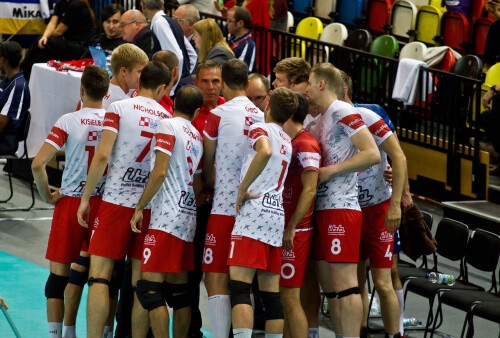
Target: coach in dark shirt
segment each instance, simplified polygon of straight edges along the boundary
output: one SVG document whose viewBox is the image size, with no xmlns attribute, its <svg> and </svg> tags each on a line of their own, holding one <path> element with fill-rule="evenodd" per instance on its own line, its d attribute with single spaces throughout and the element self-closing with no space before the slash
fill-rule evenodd
<svg viewBox="0 0 500 338">
<path fill-rule="evenodd" d="M 148 26 L 146 18 L 140 11 L 136 10 L 129 10 L 124 13 L 121 17 L 120 22 L 120 30 L 122 34 L 122 38 L 127 42 L 129 42 L 139 47 L 148 55 L 150 60 L 152 56 L 152 33 Z"/>
</svg>

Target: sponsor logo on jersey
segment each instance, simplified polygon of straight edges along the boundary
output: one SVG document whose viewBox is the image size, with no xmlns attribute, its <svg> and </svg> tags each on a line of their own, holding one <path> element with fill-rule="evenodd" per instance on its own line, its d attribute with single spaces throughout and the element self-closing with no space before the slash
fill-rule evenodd
<svg viewBox="0 0 500 338">
<path fill-rule="evenodd" d="M 216 245 L 216 237 L 212 234 L 207 234 L 205 240 L 205 245 L 209 245 L 213 246 Z"/>
<path fill-rule="evenodd" d="M 90 141 L 98 141 L 99 136 L 99 132 L 97 131 L 89 131 L 88 138 L 87 140 Z"/>
<path fill-rule="evenodd" d="M 328 182 L 324 182 L 320 184 L 317 189 L 317 194 L 322 194 L 324 193 L 329 189 L 326 183 Z"/>
<path fill-rule="evenodd" d="M 292 251 L 290 251 L 282 250 L 282 260 L 295 260 L 295 253 Z"/>
<path fill-rule="evenodd" d="M 157 125 L 157 121 L 155 119 L 151 119 L 147 117 L 141 117 L 139 122 L 139 126 L 148 127 L 154 129 L 156 129 Z"/>
<path fill-rule="evenodd" d="M 380 237 L 380 241 L 383 242 L 392 242 L 393 240 L 393 235 L 388 233 L 387 231 L 383 231 L 385 232 L 381 232 Z"/>
<path fill-rule="evenodd" d="M 148 245 L 153 246 L 156 244 L 156 240 L 154 235 L 150 234 L 147 234 L 144 239 L 144 245 Z"/>
<path fill-rule="evenodd" d="M 257 108 L 253 107 L 251 107 L 245 106 L 245 110 L 248 112 L 258 114 L 259 112 L 259 110 Z"/>
<path fill-rule="evenodd" d="M 262 204 L 264 207 L 279 210 L 283 210 L 283 199 L 282 194 L 276 194 L 272 195 L 268 193 L 266 193 L 263 198 L 262 200 Z"/>
<path fill-rule="evenodd" d="M 59 135 L 54 132 L 51 130 L 49 134 L 50 135 L 57 139 L 59 139 Z"/>
<path fill-rule="evenodd" d="M 374 196 L 370 194 L 368 189 L 362 189 L 362 187 L 358 185 L 358 200 L 365 203 L 370 201 L 373 197 Z"/>
<path fill-rule="evenodd" d="M 124 174 L 122 178 L 122 181 L 127 182 L 142 183 L 146 183 L 149 177 L 150 172 L 148 171 L 143 171 L 140 169 L 135 169 L 131 167 L 129 167 Z"/>
<path fill-rule="evenodd" d="M 73 192 L 78 193 L 83 193 L 84 188 L 86 183 L 86 181 L 81 181 L 79 185 L 73 190 Z"/>
<path fill-rule="evenodd" d="M 253 120 L 251 116 L 245 116 L 245 125 L 247 126 L 251 126 L 253 124 Z"/>
<path fill-rule="evenodd" d="M 236 240 L 242 240 L 242 236 L 240 235 L 231 235 L 231 239 Z"/>
<path fill-rule="evenodd" d="M 178 204 L 181 209 L 185 209 L 193 211 L 197 210 L 196 209 L 196 200 L 194 195 L 189 192 L 183 191 L 181 191 L 181 196 L 180 196 Z"/>
<path fill-rule="evenodd" d="M 345 230 L 343 226 L 341 225 L 330 224 L 328 228 L 328 234 L 331 235 L 345 235 Z"/>
<path fill-rule="evenodd" d="M 356 130 L 360 127 L 364 125 L 363 119 L 362 119 L 361 115 L 357 114 L 352 114 L 348 115 L 343 118 L 338 122 L 340 127 L 343 129 L 343 125 L 344 125 L 354 130 Z"/>
</svg>

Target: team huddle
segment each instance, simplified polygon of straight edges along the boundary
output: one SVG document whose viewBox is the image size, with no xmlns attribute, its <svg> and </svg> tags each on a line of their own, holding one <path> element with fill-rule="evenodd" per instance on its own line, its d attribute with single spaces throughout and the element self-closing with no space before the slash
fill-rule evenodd
<svg viewBox="0 0 500 338">
<path fill-rule="evenodd" d="M 169 337 L 169 305 L 173 310 L 173 337 L 187 337 L 194 308 L 188 283 L 188 272 L 201 265 L 207 290 L 211 331 L 214 337 L 234 336 L 251 338 L 254 321 L 252 283 L 256 277 L 266 317 L 265 337 L 318 337 L 319 283 L 328 300 L 336 335 L 359 338 L 361 326 L 367 326 L 363 308 L 365 260 L 369 258 L 375 285 L 380 295 L 384 326 L 389 337 L 398 337 L 402 331 L 400 301 L 390 277 L 396 251 L 394 235 L 401 219 L 401 209 L 410 204 L 405 158 L 389 119 L 351 102 L 352 82 L 347 75 L 327 62 L 311 67 L 299 57 L 282 60 L 275 68 L 276 78 L 272 94 L 268 87 L 256 98 L 248 94 L 253 80 L 265 85 L 266 79 L 248 75 L 248 65 L 236 58 L 221 65 L 210 61 L 197 67 L 195 84 L 175 88 L 179 78 L 179 63 L 174 53 L 159 50 L 150 61 L 138 47 L 125 43 L 112 52 L 112 80 L 103 68 L 88 65 L 82 75 L 80 109 L 59 118 L 33 162 L 33 174 L 42 199 L 56 203 L 46 256 L 50 263 L 50 273 L 45 289 L 50 337 L 75 337 L 75 319 L 82 288 L 88 282 L 87 337 L 113 337 L 114 315 L 122 278 L 119 266 L 126 256 L 131 260 L 130 286 L 134 296 L 130 322 L 132 337 L 146 337 L 151 327 L 154 337 Z M 64 147 L 66 161 L 60 190 L 50 192 L 45 166 Z M 389 156 L 392 168 L 392 182 L 383 177 Z M 204 245 L 197 249 L 196 236 L 204 237 Z"/>
</svg>

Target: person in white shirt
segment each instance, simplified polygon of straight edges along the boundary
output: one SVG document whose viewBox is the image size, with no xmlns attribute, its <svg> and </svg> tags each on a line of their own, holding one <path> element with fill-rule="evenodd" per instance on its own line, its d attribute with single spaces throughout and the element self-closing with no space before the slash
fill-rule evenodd
<svg viewBox="0 0 500 338">
<path fill-rule="evenodd" d="M 200 20 L 200 14 L 197 8 L 191 4 L 185 4 L 178 7 L 175 11 L 173 15 L 173 19 L 177 21 L 183 32 L 185 37 L 187 38 L 190 43 L 194 46 L 192 41 L 193 33 L 193 25 Z"/>
</svg>

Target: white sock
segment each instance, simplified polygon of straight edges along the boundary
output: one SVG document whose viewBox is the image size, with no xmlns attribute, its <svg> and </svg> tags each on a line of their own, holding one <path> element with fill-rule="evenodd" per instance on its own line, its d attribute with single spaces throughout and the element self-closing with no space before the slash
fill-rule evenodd
<svg viewBox="0 0 500 338">
<path fill-rule="evenodd" d="M 319 338 L 319 327 L 309 327 L 308 330 L 308 338 Z"/>
<path fill-rule="evenodd" d="M 240 328 L 236 329 L 233 329 L 233 336 L 236 338 L 251 338 L 252 336 L 252 329 L 244 328 Z M 215 337 L 219 337 L 218 336 L 214 334 L 213 336 Z M 267 333 L 266 336 L 267 338 Z"/>
<path fill-rule="evenodd" d="M 265 333 L 265 338 L 282 338 L 283 336 L 283 334 L 275 334 Z"/>
<path fill-rule="evenodd" d="M 104 329 L 102 338 L 107 338 L 108 336 L 109 331 L 110 333 L 110 328 L 112 327 L 108 326 L 104 326 Z"/>
<path fill-rule="evenodd" d="M 61 335 L 65 338 L 76 338 L 76 327 L 74 326 L 64 326 L 63 335 Z"/>
<path fill-rule="evenodd" d="M 113 338 L 114 336 L 113 335 L 113 331 L 109 331 L 107 334 L 107 337 L 105 338 Z"/>
<path fill-rule="evenodd" d="M 49 337 L 52 338 L 58 338 L 62 337 L 62 321 L 61 323 L 55 322 L 49 322 L 48 325 L 49 333 Z"/>
<path fill-rule="evenodd" d="M 253 293 L 249 295 L 251 296 L 250 297 L 252 308 L 255 309 L 255 297 Z"/>
<path fill-rule="evenodd" d="M 215 295 L 208 298 L 208 305 L 211 310 L 209 312 L 209 316 L 211 328 L 212 335 L 215 337 L 228 337 L 229 335 L 231 324 L 231 316 L 232 312 L 229 295 Z M 246 337 L 245 335 L 240 337 Z M 251 335 L 252 330 L 250 330 Z"/>
<path fill-rule="evenodd" d="M 399 330 L 401 335 L 403 335 L 404 331 L 403 323 L 404 319 L 404 294 L 403 289 L 399 289 L 401 290 L 395 290 L 398 300 L 400 317 L 399 318 Z"/>
</svg>

